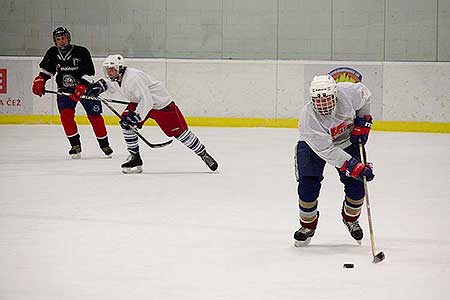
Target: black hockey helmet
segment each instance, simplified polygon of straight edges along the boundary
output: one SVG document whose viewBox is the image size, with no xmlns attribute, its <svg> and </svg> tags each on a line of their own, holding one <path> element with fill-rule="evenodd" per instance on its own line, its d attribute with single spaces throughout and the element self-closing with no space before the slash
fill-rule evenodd
<svg viewBox="0 0 450 300">
<path fill-rule="evenodd" d="M 53 39 L 56 46 L 56 37 L 64 35 L 67 37 L 69 45 L 71 41 L 71 37 L 70 33 L 67 28 L 63 27 L 57 27 L 53 32 Z"/>
</svg>

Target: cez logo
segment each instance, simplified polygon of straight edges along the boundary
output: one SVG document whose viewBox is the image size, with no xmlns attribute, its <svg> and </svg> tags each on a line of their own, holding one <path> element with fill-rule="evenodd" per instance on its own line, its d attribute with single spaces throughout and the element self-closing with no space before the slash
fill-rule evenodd
<svg viewBox="0 0 450 300">
<path fill-rule="evenodd" d="M 7 92 L 7 69 L 0 69 L 0 94 L 6 94 Z"/>
</svg>

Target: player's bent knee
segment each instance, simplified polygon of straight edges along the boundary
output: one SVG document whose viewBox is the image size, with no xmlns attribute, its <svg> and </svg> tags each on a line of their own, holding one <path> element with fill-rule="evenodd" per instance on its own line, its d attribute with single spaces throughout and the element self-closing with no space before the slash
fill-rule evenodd
<svg viewBox="0 0 450 300">
<path fill-rule="evenodd" d="M 316 200 L 319 196 L 321 185 L 321 177 L 311 176 L 301 176 L 299 177 L 298 186 L 298 192 L 299 198 L 304 200 L 305 201 L 312 201 Z"/>
<path fill-rule="evenodd" d="M 359 181 L 355 180 L 350 183 L 347 183 L 345 186 L 345 194 L 348 198 L 353 199 L 360 199 L 364 197 L 365 195 L 365 193 L 363 183 L 362 183 Z"/>
</svg>

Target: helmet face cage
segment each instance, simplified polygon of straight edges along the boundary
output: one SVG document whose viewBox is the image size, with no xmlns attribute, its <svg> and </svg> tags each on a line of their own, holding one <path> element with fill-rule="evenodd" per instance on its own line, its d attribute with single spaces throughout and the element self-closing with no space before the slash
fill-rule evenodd
<svg viewBox="0 0 450 300">
<path fill-rule="evenodd" d="M 123 75 L 126 69 L 126 65 L 124 61 L 124 58 L 119 54 L 115 54 L 117 55 L 109 55 L 105 60 L 103 64 L 103 71 L 105 75 L 105 77 L 113 81 L 117 81 L 120 75 Z M 107 70 L 112 68 L 116 70 L 116 74 L 115 76 L 111 76 Z"/>
<path fill-rule="evenodd" d="M 318 113 L 322 115 L 331 115 L 336 105 L 336 99 L 335 95 L 328 95 L 324 92 L 321 96 L 319 93 L 316 97 L 311 97 L 313 105 L 314 110 Z"/>
<path fill-rule="evenodd" d="M 57 46 L 56 39 L 57 37 L 62 36 L 66 36 L 68 40 L 68 44 L 70 44 L 71 40 L 71 35 L 67 28 L 63 27 L 57 27 L 53 32 L 53 40 L 56 46 Z"/>
<path fill-rule="evenodd" d="M 333 78 L 329 75 L 323 75 L 319 76 L 315 76 L 311 83 L 310 90 L 310 95 L 312 104 L 314 109 L 318 114 L 325 115 L 331 115 L 336 107 L 336 84 Z"/>
</svg>

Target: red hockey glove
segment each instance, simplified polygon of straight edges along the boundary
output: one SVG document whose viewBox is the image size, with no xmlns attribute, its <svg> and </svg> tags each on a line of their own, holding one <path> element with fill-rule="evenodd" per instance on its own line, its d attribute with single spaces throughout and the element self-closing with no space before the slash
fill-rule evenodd
<svg viewBox="0 0 450 300">
<path fill-rule="evenodd" d="M 86 87 L 85 85 L 80 83 L 75 87 L 75 91 L 69 96 L 71 100 L 76 101 L 80 101 L 81 97 L 86 93 Z"/>
<path fill-rule="evenodd" d="M 365 176 L 367 181 L 369 181 L 373 180 L 375 176 L 373 173 L 372 169 L 371 164 L 367 164 L 365 165 L 354 158 L 352 158 L 349 160 L 344 162 L 342 166 L 339 170 L 340 172 L 344 172 L 347 177 L 352 177 L 356 179 L 361 180 L 363 179 L 363 176 Z"/>
<path fill-rule="evenodd" d="M 372 119 L 371 115 L 364 115 L 364 117 L 356 117 L 354 120 L 354 128 L 352 132 L 351 133 L 350 141 L 354 144 L 358 144 L 360 139 L 363 145 L 365 145 L 368 139 L 368 136 L 372 126 Z"/>
<path fill-rule="evenodd" d="M 36 95 L 40 96 L 41 98 L 45 93 L 45 86 L 46 80 L 45 78 L 41 76 L 37 76 L 33 81 L 32 92 Z"/>
</svg>

